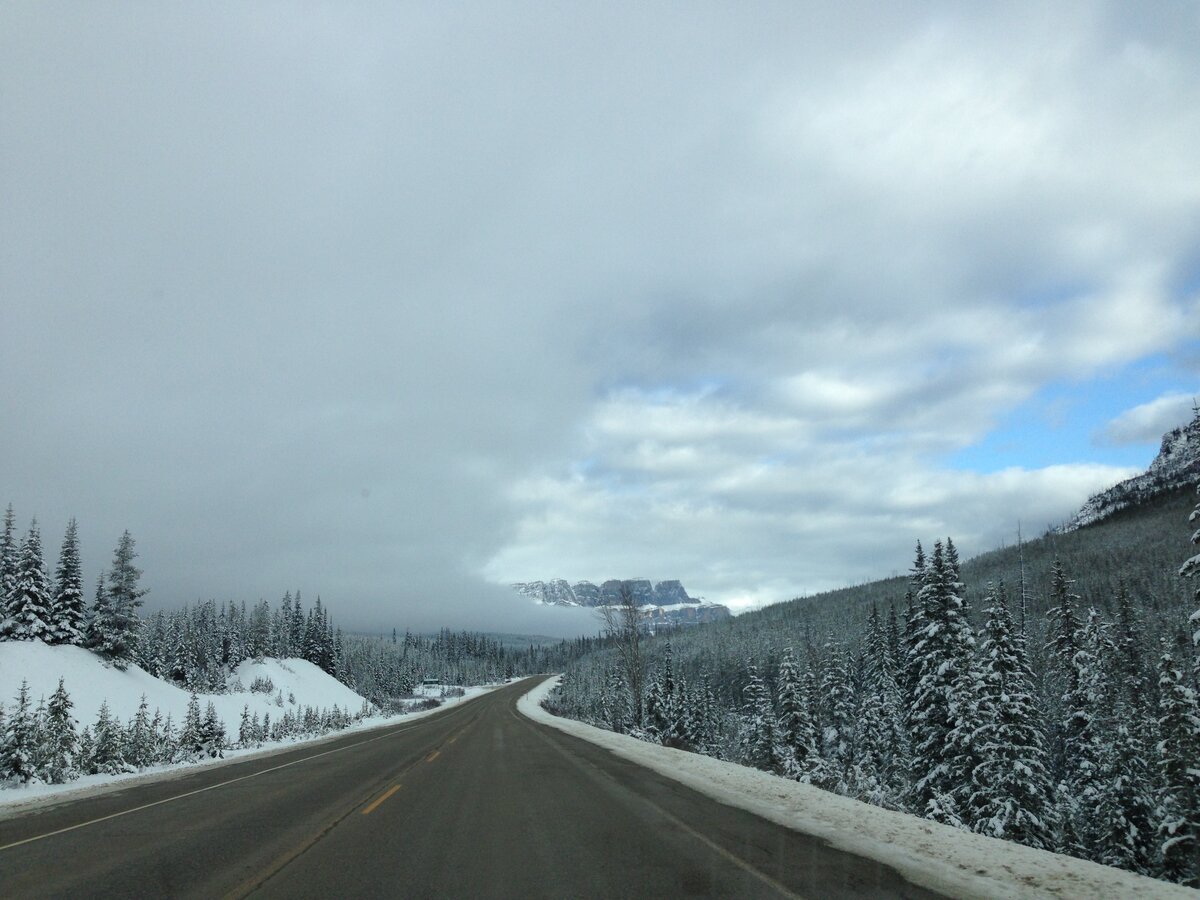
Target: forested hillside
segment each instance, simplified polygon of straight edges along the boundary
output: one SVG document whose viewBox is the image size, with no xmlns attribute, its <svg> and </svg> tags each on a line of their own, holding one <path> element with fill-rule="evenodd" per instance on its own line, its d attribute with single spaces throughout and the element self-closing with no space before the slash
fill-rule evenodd
<svg viewBox="0 0 1200 900">
<path fill-rule="evenodd" d="M 1200 875 L 1200 710 L 1197 706 L 1196 598 L 1179 568 L 1192 554 L 1188 511 L 1195 497 L 1177 489 L 1068 534 L 1049 533 L 960 562 L 952 540 L 918 545 L 910 575 L 794 600 L 721 623 L 651 636 L 620 629 L 614 648 L 584 658 L 569 669 L 554 703 L 565 714 L 649 740 L 745 763 L 868 801 L 991 835 L 1193 884 Z"/>
</svg>

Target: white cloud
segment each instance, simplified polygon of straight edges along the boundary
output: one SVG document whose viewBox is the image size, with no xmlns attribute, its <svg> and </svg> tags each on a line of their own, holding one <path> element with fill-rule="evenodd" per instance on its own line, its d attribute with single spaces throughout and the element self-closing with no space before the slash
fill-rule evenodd
<svg viewBox="0 0 1200 900">
<path fill-rule="evenodd" d="M 520 527 L 509 547 L 490 560 L 486 572 L 498 582 L 554 577 L 595 579 L 640 574 L 654 578 L 681 577 L 690 591 L 742 608 L 876 577 L 904 567 L 914 541 L 950 534 L 967 553 L 981 552 L 1011 538 L 1022 521 L 1027 531 L 1062 522 L 1089 494 L 1134 473 L 1126 468 L 1082 463 L 1034 469 L 1010 468 L 987 474 L 939 469 L 899 439 L 889 443 L 839 439 L 836 425 L 801 440 L 772 428 L 761 430 L 752 446 L 740 441 L 737 411 L 717 396 L 694 397 L 675 408 L 681 444 L 637 442 L 632 424 L 646 419 L 628 393 L 621 398 L 631 427 L 589 430 L 588 454 L 598 465 L 569 477 L 542 476 L 517 485 L 511 497 L 521 513 Z M 727 439 L 711 424 L 727 413 L 733 423 Z M 687 465 L 672 464 L 685 449 Z M 702 431 L 707 440 L 696 444 L 690 439 Z M 706 427 L 686 427 L 689 416 Z M 633 442 L 639 452 L 627 452 L 626 442 Z"/>
<path fill-rule="evenodd" d="M 1191 420 L 1199 395 L 1180 392 L 1171 392 L 1125 411 L 1108 423 L 1096 436 L 1099 442 L 1115 445 L 1122 445 L 1158 442 L 1164 433 Z"/>
</svg>

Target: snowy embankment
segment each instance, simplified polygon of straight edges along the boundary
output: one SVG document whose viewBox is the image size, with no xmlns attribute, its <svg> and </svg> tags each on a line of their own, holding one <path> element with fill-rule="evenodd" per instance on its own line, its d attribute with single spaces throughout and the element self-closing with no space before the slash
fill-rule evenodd
<svg viewBox="0 0 1200 900">
<path fill-rule="evenodd" d="M 40 641 L 0 641 L 0 705 L 10 714 L 22 681 L 27 683 L 32 707 L 52 696 L 61 676 L 72 703 L 78 733 L 95 723 L 102 704 L 107 703 L 111 717 L 126 725 L 135 715 L 144 695 L 151 716 L 157 709 L 164 721 L 169 714 L 177 730 L 185 718 L 191 692 L 156 678 L 133 664 L 122 672 L 84 648 L 67 645 L 48 646 Z M 244 708 L 260 720 L 267 715 L 277 721 L 289 710 L 294 717 L 308 707 L 318 710 L 338 708 L 353 716 L 364 709 L 365 699 L 305 659 L 269 659 L 243 661 L 229 677 L 230 693 L 197 695 L 202 712 L 211 701 L 231 743 L 236 741 Z M 181 769 L 219 764 L 225 760 L 275 752 L 303 743 L 327 740 L 349 732 L 381 727 L 401 719 L 406 721 L 438 711 L 434 709 L 397 716 L 371 715 L 344 729 L 322 735 L 290 738 L 253 748 L 224 750 L 224 759 L 151 766 L 136 773 L 120 775 L 86 775 L 59 785 L 35 784 L 0 789 L 0 806 L 10 807 L 46 797 L 91 790 L 118 782 L 175 772 Z M 489 688 L 468 688 L 463 697 L 443 699 L 438 709 L 476 697 Z M 270 692 L 249 690 L 257 680 L 260 688 L 270 681 Z"/>
<path fill-rule="evenodd" d="M 948 896 L 971 898 L 1091 897 L 1196 898 L 1196 891 L 1110 867 L 971 833 L 902 813 L 887 810 L 740 765 L 645 742 L 549 713 L 540 705 L 559 681 L 556 677 L 543 682 L 519 700 L 519 711 L 529 718 L 588 741 L 731 806 L 745 810 L 796 831 L 822 838 L 833 848 L 889 865 L 912 883 Z"/>
<path fill-rule="evenodd" d="M 127 723 L 135 714 L 144 694 L 151 714 L 158 708 L 163 718 L 170 714 L 177 728 L 185 718 L 190 692 L 154 677 L 132 664 L 124 672 L 106 664 L 90 650 L 70 645 L 49 646 L 39 641 L 11 641 L 0 643 L 0 703 L 10 710 L 22 680 L 28 681 L 30 700 L 35 706 L 41 698 L 49 699 L 61 676 L 74 707 L 72 711 L 80 729 L 95 722 L 102 703 L 107 702 L 110 714 L 120 722 Z M 354 715 L 363 707 L 364 699 L 304 659 L 277 660 L 268 658 L 258 662 L 247 660 L 240 664 L 228 680 L 232 686 L 240 683 L 243 689 L 223 694 L 198 694 L 202 712 L 211 701 L 230 738 L 235 739 L 244 706 L 261 719 L 267 713 L 274 719 L 307 706 L 319 709 L 337 707 Z M 259 678 L 273 685 L 269 692 L 250 691 L 250 686 Z"/>
</svg>

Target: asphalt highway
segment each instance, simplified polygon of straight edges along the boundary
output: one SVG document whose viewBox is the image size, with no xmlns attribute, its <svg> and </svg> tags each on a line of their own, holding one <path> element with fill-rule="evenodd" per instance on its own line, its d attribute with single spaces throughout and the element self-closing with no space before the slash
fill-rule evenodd
<svg viewBox="0 0 1200 900">
<path fill-rule="evenodd" d="M 313 745 L 49 806 L 0 821 L 0 897 L 411 897 L 416 898 L 931 897 L 883 865 L 829 849 L 824 843 L 727 806 L 576 738 L 529 721 L 516 712 L 516 702 L 536 681 L 514 684 L 428 717 Z"/>
</svg>

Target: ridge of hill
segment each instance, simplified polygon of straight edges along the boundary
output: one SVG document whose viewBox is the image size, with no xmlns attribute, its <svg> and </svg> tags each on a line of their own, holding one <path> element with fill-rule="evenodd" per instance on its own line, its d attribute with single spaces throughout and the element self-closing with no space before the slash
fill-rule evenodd
<svg viewBox="0 0 1200 900">
<path fill-rule="evenodd" d="M 1058 529 L 1060 533 L 1067 533 L 1104 520 L 1124 509 L 1141 505 L 1165 493 L 1194 485 L 1200 478 L 1200 407 L 1197 407 L 1195 416 L 1190 423 L 1170 430 L 1163 436 L 1159 452 L 1145 473 L 1123 481 L 1092 496 L 1075 515 Z"/>
</svg>

